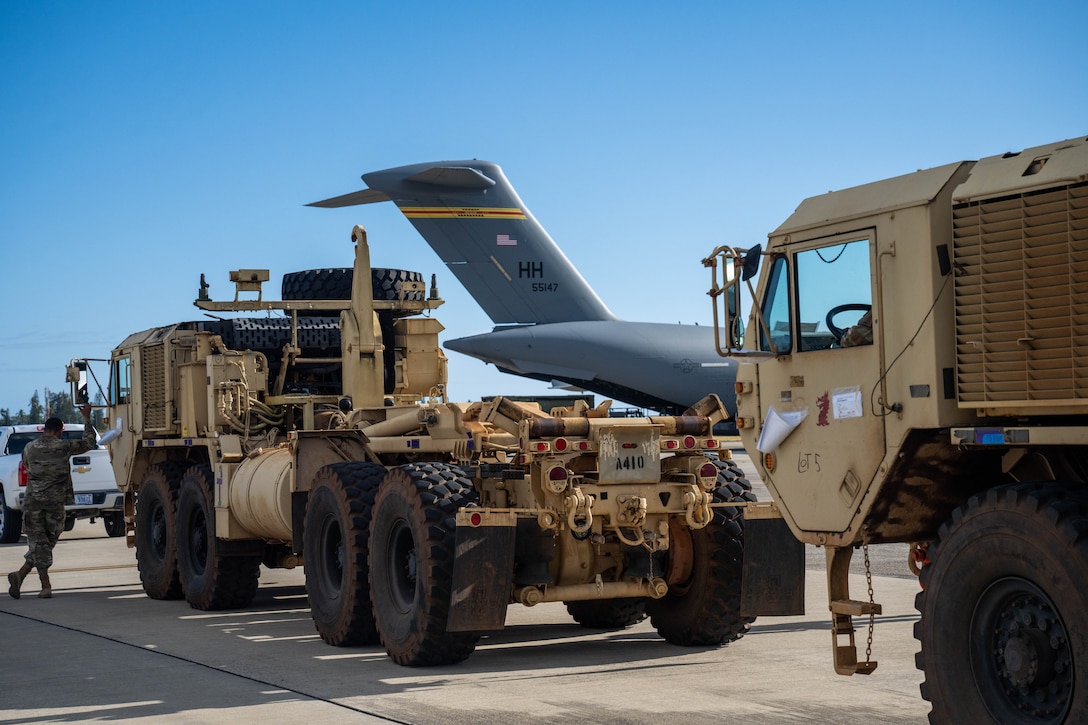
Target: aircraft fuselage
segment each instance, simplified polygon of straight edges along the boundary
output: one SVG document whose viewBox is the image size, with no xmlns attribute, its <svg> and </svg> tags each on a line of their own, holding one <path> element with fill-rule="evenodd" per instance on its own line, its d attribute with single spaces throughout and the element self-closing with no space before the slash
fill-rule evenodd
<svg viewBox="0 0 1088 725">
<path fill-rule="evenodd" d="M 546 381 L 557 380 L 635 405 L 664 412 L 681 412 L 710 392 L 718 392 L 733 416 L 735 412 L 732 391 L 736 362 L 722 359 L 715 354 L 713 332 L 709 327 L 611 320 L 607 321 L 579 321 L 496 328 L 493 332 L 447 341 L 444 347 L 493 364 L 505 371 Z"/>
</svg>

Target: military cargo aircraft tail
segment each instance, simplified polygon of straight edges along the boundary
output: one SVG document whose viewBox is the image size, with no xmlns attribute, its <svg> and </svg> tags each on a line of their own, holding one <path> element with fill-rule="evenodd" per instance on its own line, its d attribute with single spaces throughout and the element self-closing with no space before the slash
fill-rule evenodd
<svg viewBox="0 0 1088 725">
<path fill-rule="evenodd" d="M 362 175 L 370 188 L 312 204 L 321 207 L 338 207 L 392 200 L 497 325 L 491 332 L 445 341 L 445 347 L 495 365 L 504 372 L 591 391 L 629 404 L 670 414 L 681 413 L 710 392 L 718 392 L 732 415 L 735 411 L 733 390 L 737 363 L 717 357 L 712 327 L 617 320 L 520 199 L 498 165 L 482 161 L 456 161 L 410 165 Z"/>
<path fill-rule="evenodd" d="M 369 189 L 310 204 L 319 207 L 337 207 L 386 201 L 394 202 L 496 325 L 546 323 L 616 319 L 524 204 L 497 164 L 478 161 L 456 161 L 411 165 L 363 174 Z"/>
</svg>

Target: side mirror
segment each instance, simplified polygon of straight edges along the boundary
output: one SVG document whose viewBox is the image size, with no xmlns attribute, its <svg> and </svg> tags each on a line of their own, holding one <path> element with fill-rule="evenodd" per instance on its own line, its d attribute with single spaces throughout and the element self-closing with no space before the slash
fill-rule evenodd
<svg viewBox="0 0 1088 725">
<path fill-rule="evenodd" d="M 747 281 L 753 277 L 758 273 L 762 248 L 760 244 L 756 244 L 747 251 L 743 260 L 742 277 L 742 281 Z"/>
<path fill-rule="evenodd" d="M 745 326 L 741 313 L 741 289 L 739 284 L 731 286 L 728 291 L 726 316 L 726 332 L 730 337 L 730 346 L 739 350 L 743 346 Z"/>
<path fill-rule="evenodd" d="M 84 361 L 75 361 L 67 366 L 66 367 L 66 382 L 71 383 L 75 383 L 79 382 L 81 378 L 81 374 L 85 376 L 86 364 Z"/>
<path fill-rule="evenodd" d="M 86 404 L 90 402 L 88 386 L 88 364 L 87 360 L 79 359 L 81 360 L 72 360 L 66 367 L 66 382 L 71 383 L 71 391 L 72 399 L 76 405 Z"/>
</svg>

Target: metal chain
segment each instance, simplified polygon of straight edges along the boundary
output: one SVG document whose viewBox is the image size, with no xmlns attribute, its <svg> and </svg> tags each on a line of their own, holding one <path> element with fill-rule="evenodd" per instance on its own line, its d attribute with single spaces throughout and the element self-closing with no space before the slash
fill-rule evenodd
<svg viewBox="0 0 1088 725">
<path fill-rule="evenodd" d="M 871 570 L 868 549 L 868 544 L 865 542 L 862 546 L 869 599 L 871 605 L 875 604 Z M 870 611 L 866 650 L 866 662 L 870 662 L 875 622 L 875 607 L 871 607 Z"/>
</svg>

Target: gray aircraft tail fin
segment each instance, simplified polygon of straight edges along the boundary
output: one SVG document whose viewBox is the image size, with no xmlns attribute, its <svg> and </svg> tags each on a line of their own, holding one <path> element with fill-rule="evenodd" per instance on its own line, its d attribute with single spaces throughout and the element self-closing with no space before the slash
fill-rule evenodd
<svg viewBox="0 0 1088 725">
<path fill-rule="evenodd" d="M 362 178 L 369 188 L 309 205 L 320 207 L 338 207 L 392 200 L 496 324 L 523 324 L 616 319 L 523 203 L 497 164 L 481 161 L 455 161 L 412 165 L 367 173 Z"/>
</svg>

